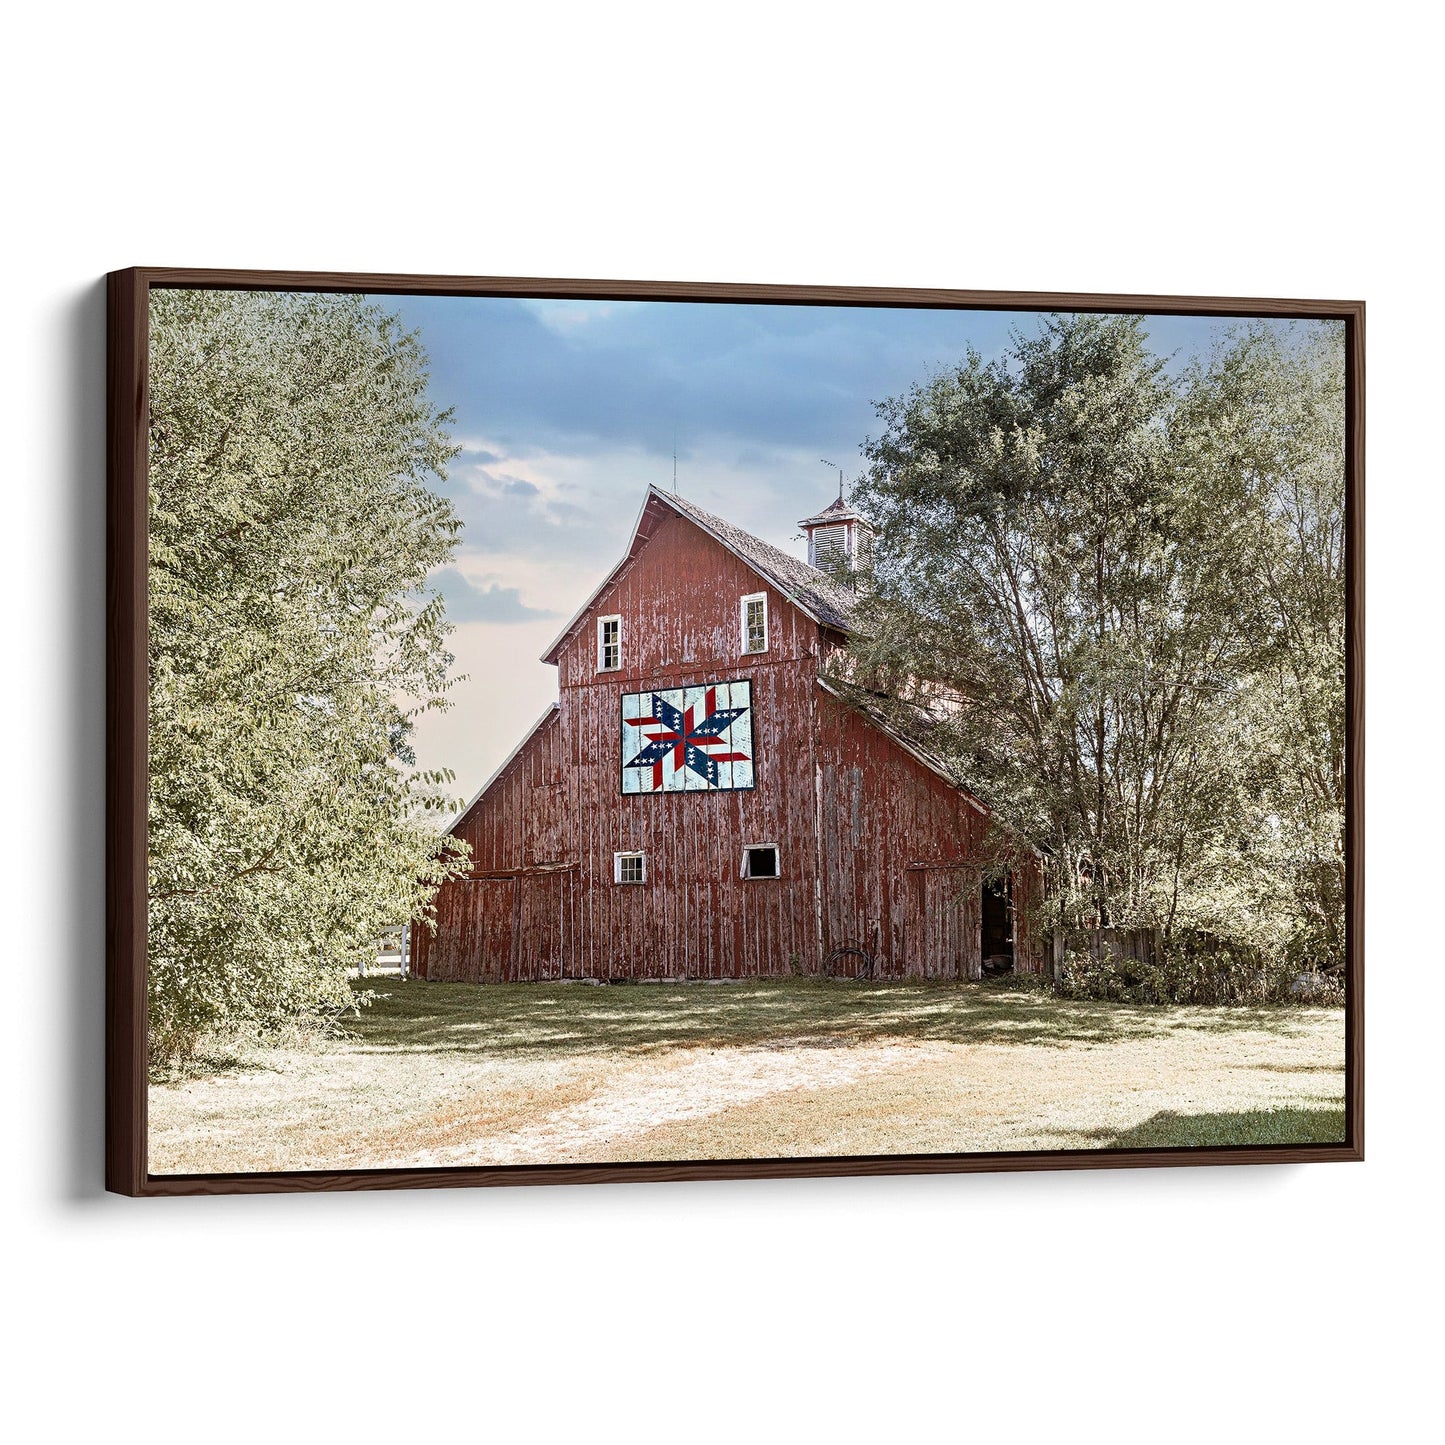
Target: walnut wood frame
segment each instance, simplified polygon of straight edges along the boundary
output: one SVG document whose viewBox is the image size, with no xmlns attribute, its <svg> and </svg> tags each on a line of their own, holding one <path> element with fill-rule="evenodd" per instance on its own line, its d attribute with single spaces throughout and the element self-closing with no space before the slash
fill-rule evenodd
<svg viewBox="0 0 1445 1445">
<path fill-rule="evenodd" d="M 131 267 L 108 276 L 107 743 L 106 812 L 106 1188 L 136 1196 L 791 1177 L 1119 1168 L 1176 1165 L 1357 1161 L 1364 1158 L 1363 821 L 1364 749 L 1364 302 L 1344 301 L 481 277 Z M 613 1164 L 348 1170 L 196 1175 L 151 1175 L 147 1166 L 146 854 L 147 784 L 147 428 L 148 300 L 151 287 L 758 303 L 1006 310 L 1084 311 L 1343 320 L 1346 339 L 1346 711 L 1346 1141 L 1341 1144 L 1017 1152 Z"/>
</svg>

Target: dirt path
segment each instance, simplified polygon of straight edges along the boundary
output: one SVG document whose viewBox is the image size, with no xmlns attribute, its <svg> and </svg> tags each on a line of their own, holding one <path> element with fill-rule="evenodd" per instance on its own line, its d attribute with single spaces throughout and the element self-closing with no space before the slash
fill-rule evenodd
<svg viewBox="0 0 1445 1445">
<path fill-rule="evenodd" d="M 628 1140 L 682 1123 L 694 1124 L 724 1112 L 788 1093 L 831 1091 L 870 1077 L 939 1060 L 944 1050 L 900 1044 L 868 1047 L 791 1046 L 786 1050 L 691 1051 L 663 1062 L 653 1060 L 617 1071 L 596 1096 L 553 1112 L 534 1123 L 490 1137 L 415 1152 L 385 1160 L 381 1167 L 550 1163 L 624 1157 Z"/>
</svg>

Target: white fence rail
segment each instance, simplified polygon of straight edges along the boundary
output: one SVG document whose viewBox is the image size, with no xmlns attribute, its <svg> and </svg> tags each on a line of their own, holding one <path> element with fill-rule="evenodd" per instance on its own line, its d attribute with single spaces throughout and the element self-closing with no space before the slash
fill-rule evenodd
<svg viewBox="0 0 1445 1445">
<path fill-rule="evenodd" d="M 359 977 L 397 973 L 405 980 L 411 973 L 411 928 L 408 923 L 386 931 L 377 940 L 374 961 L 369 964 L 364 961 L 357 970 Z"/>
</svg>

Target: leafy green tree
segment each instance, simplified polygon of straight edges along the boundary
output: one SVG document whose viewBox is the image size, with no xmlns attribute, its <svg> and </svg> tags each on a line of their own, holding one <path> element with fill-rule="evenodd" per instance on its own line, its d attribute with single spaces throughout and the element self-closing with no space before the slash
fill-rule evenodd
<svg viewBox="0 0 1445 1445">
<path fill-rule="evenodd" d="M 426 914 L 437 884 L 460 867 L 457 848 L 436 826 L 451 774 L 418 772 L 407 738 L 418 713 L 446 706 L 451 658 L 442 601 L 424 585 L 428 572 L 451 556 L 460 526 L 448 502 L 427 488 L 453 454 L 446 421 L 428 402 L 425 358 L 417 340 L 374 304 L 349 296 L 162 290 L 152 293 L 149 446 L 149 995 L 152 1050 L 157 1058 L 185 1056 L 208 1028 L 326 1015 L 351 1006 L 346 970 L 366 955 L 381 927 Z"/>
<path fill-rule="evenodd" d="M 1251 801 L 1258 823 L 1243 872 L 1255 915 L 1273 921 L 1273 940 L 1303 965 L 1338 966 L 1344 953 L 1345 665 L 1345 353 L 1342 323 L 1320 322 L 1286 331 L 1257 324 L 1242 331 L 1206 365 L 1197 366 L 1185 379 L 1191 430 L 1204 439 L 1199 464 L 1240 480 L 1247 498 L 1243 516 L 1254 589 L 1268 644 L 1240 691 L 1237 722 L 1250 766 Z"/>
<path fill-rule="evenodd" d="M 1148 350 L 1140 317 L 1052 316 L 989 364 L 976 355 L 879 406 L 884 431 L 863 447 L 869 464 L 855 498 L 878 527 L 861 635 L 843 667 L 845 680 L 910 711 L 923 704 L 934 716 L 933 740 L 1011 828 L 1046 845 L 1053 858 L 1053 899 L 1065 923 L 1210 927 L 1261 942 L 1271 848 L 1303 846 L 1282 839 L 1287 774 L 1298 793 L 1303 760 L 1284 765 L 1282 723 L 1261 702 L 1266 679 L 1320 702 L 1295 676 L 1320 664 L 1333 677 L 1324 634 L 1342 622 L 1342 600 L 1311 571 L 1310 547 L 1282 548 L 1282 533 L 1340 480 L 1343 458 L 1332 439 L 1285 415 L 1278 388 L 1297 385 L 1301 351 L 1266 329 L 1248 333 L 1216 360 L 1172 381 Z M 1310 501 L 1290 500 L 1308 454 Z M 1310 737 L 1329 736 L 1323 702 Z M 1316 619 L 1307 638 L 1298 631 L 1301 609 Z"/>
</svg>

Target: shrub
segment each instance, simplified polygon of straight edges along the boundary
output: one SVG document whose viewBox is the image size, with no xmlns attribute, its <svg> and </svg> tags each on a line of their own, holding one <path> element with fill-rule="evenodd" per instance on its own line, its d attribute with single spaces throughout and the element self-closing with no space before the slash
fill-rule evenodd
<svg viewBox="0 0 1445 1445">
<path fill-rule="evenodd" d="M 1343 977 L 1337 973 L 1302 969 L 1289 955 L 1273 959 L 1254 949 L 1200 932 L 1187 931 L 1174 938 L 1168 950 L 1151 963 L 1106 952 L 1100 960 L 1087 951 L 1069 949 L 1053 989 L 1062 997 L 1149 1005 L 1184 1004 L 1207 1006 L 1280 1005 L 1338 1006 L 1344 1002 Z"/>
</svg>

